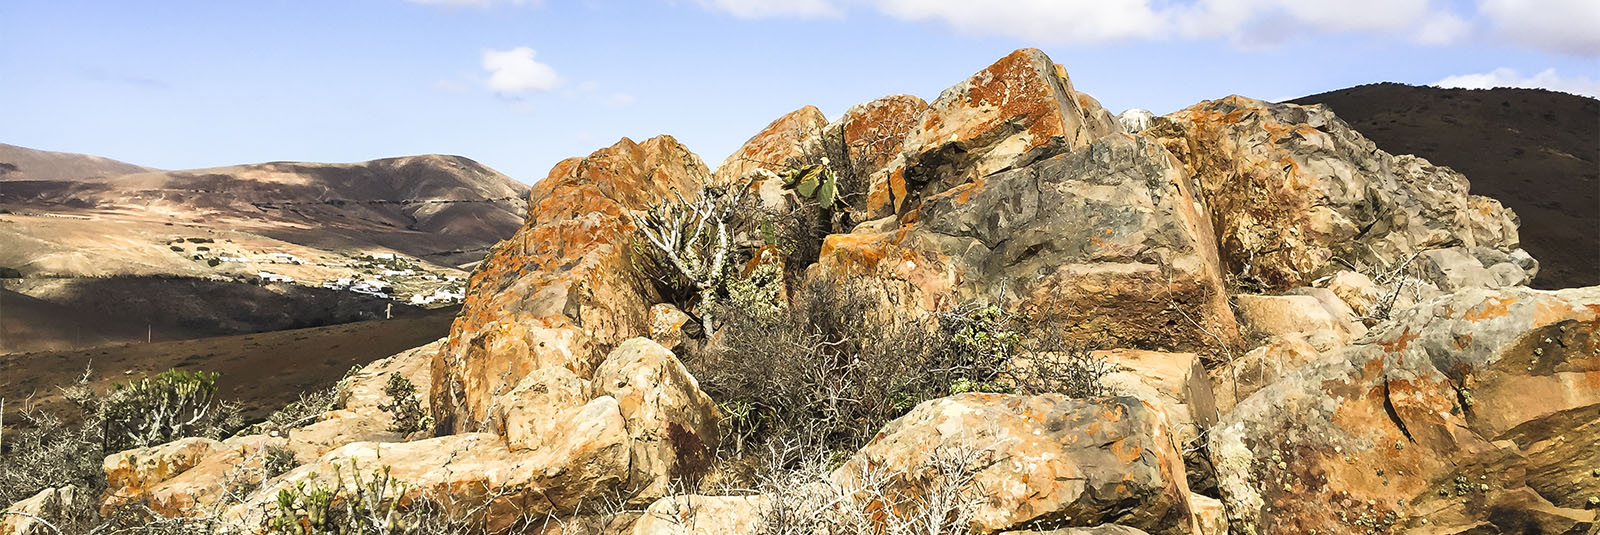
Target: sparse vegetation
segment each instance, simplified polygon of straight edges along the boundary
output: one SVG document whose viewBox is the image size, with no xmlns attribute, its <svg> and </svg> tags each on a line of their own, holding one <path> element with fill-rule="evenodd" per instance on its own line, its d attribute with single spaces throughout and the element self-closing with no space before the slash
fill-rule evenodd
<svg viewBox="0 0 1600 535">
<path fill-rule="evenodd" d="M 159 444 L 185 437 L 198 437 L 218 438 L 239 427 L 237 408 L 216 399 L 218 374 L 204 371 L 193 372 L 170 370 L 154 377 L 145 377 L 126 383 L 117 383 L 98 405 L 98 412 L 104 425 L 106 451 L 113 452 Z"/>
<path fill-rule="evenodd" d="M 391 373 L 384 392 L 391 398 L 389 403 L 379 405 L 379 409 L 390 413 L 395 418 L 389 429 L 396 432 L 407 434 L 433 428 L 433 419 L 422 406 L 413 383 L 398 373 Z"/>
<path fill-rule="evenodd" d="M 704 391 L 719 402 L 725 416 L 724 457 L 738 458 L 769 450 L 771 441 L 795 442 L 803 448 L 823 448 L 842 452 L 856 449 L 888 422 L 926 400 L 969 391 L 1034 393 L 1059 392 L 1077 396 L 1095 396 L 1107 393 L 1099 381 L 1113 367 L 1083 350 L 1069 348 L 1052 336 L 1025 337 L 1021 321 L 989 305 L 971 305 L 925 318 L 898 318 L 881 304 L 876 290 L 866 281 L 849 281 L 844 284 L 812 283 L 797 293 L 794 305 L 774 314 L 755 314 L 731 308 L 723 313 L 727 323 L 719 345 L 685 360 Z M 780 466 L 791 466 L 797 459 L 778 459 Z"/>
</svg>

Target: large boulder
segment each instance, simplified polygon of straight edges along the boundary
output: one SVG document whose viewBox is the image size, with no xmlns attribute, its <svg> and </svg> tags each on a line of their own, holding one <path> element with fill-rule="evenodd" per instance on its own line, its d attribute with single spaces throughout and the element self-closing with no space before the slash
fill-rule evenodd
<svg viewBox="0 0 1600 535">
<path fill-rule="evenodd" d="M 1139 135 L 1159 140 L 1188 167 L 1202 190 L 1220 241 L 1221 258 L 1229 272 L 1278 290 L 1307 285 L 1314 279 L 1351 265 L 1370 274 L 1397 268 L 1422 251 L 1458 246 L 1488 248 L 1508 255 L 1518 250 L 1516 214 L 1492 199 L 1469 194 L 1465 176 L 1410 155 L 1394 156 L 1382 151 L 1324 107 L 1272 103 L 1236 96 L 1201 103 L 1158 119 Z M 1512 278 L 1526 281 L 1537 267 L 1530 265 L 1527 271 Z"/>
<path fill-rule="evenodd" d="M 107 456 L 103 461 L 102 468 L 108 481 L 104 506 L 108 511 L 120 505 L 146 500 L 151 491 L 167 481 L 198 465 L 209 456 L 226 449 L 222 442 L 207 438 L 191 437 L 153 446 L 128 450 Z"/>
<path fill-rule="evenodd" d="M 669 485 L 679 477 L 700 475 L 709 467 L 718 444 L 721 415 L 715 403 L 707 396 L 673 353 L 649 339 L 635 338 L 622 343 L 595 372 L 594 389 L 617 399 L 630 441 L 630 487 L 636 490 L 636 497 L 647 500 L 666 495 Z"/>
<path fill-rule="evenodd" d="M 1161 411 L 1132 397 L 1080 400 L 1057 395 L 1023 396 L 973 393 L 927 401 L 891 423 L 831 476 L 845 488 L 874 469 L 891 474 L 914 474 L 926 469 L 939 454 L 971 450 L 983 454 L 972 480 L 984 497 L 975 513 L 974 526 L 985 533 L 1032 526 L 1087 527 L 1111 522 L 1162 534 L 1193 533 L 1193 522 L 1182 459 Z M 888 492 L 915 498 L 920 489 L 915 481 L 894 477 Z"/>
<path fill-rule="evenodd" d="M 1600 287 L 1547 292 L 1522 288 L 1495 290 L 1469 289 L 1419 305 L 1376 327 L 1363 339 L 1284 376 L 1241 402 L 1212 431 L 1209 446 L 1232 527 L 1239 533 L 1284 534 L 1294 533 L 1355 534 L 1401 530 L 1435 533 L 1585 533 L 1596 520 L 1596 510 L 1585 501 L 1600 494 L 1600 479 L 1593 472 L 1600 460 L 1600 366 Z"/>
<path fill-rule="evenodd" d="M 1197 439 L 1216 421 L 1218 413 L 1212 390 L 1212 384 L 1198 354 L 1120 349 L 1093 351 L 1091 357 L 1105 360 L 1114 369 L 1101 379 L 1102 384 L 1118 395 L 1137 397 L 1164 411 L 1174 438 L 1181 446 Z"/>
<path fill-rule="evenodd" d="M 263 525 L 279 491 L 316 480 L 314 485 L 342 484 L 354 492 L 354 474 L 365 480 L 386 469 L 390 477 L 408 484 L 403 500 L 432 499 L 444 506 L 446 515 L 486 524 L 491 533 L 527 520 L 569 514 L 586 505 L 594 506 L 598 497 L 613 495 L 623 488 L 629 469 L 628 441 L 616 400 L 603 396 L 568 414 L 560 435 L 537 450 L 513 452 L 497 434 L 467 433 L 402 443 L 353 443 L 335 450 L 315 462 L 297 468 L 275 480 L 229 512 L 229 517 L 243 520 L 244 525 Z"/>
<path fill-rule="evenodd" d="M 888 228 L 867 228 L 826 238 L 815 275 L 834 281 L 866 275 L 886 281 L 904 296 L 899 301 L 928 311 L 965 301 L 982 300 L 1062 326 L 1073 339 L 1106 347 L 1176 350 L 1212 349 L 1237 343 L 1237 328 L 1228 306 L 1209 221 L 1178 163 L 1159 145 L 1141 138 L 1113 134 L 1081 149 L 985 177 L 926 198 L 914 218 Z"/>
<path fill-rule="evenodd" d="M 531 190 L 528 221 L 517 234 L 495 246 L 471 276 L 462 310 L 452 327 L 449 342 L 433 363 L 432 407 L 442 431 L 474 431 L 486 428 L 495 396 L 512 388 L 531 371 L 550 366 L 563 366 L 586 378 L 610 350 L 627 338 L 649 334 L 648 307 L 661 301 L 652 284 L 632 268 L 629 246 L 634 228 L 624 212 L 646 208 L 677 191 L 689 194 L 710 174 L 700 159 L 669 136 L 660 136 L 636 144 L 626 138 L 585 158 L 565 159 Z"/>
<path fill-rule="evenodd" d="M 1074 89 L 1064 69 L 1039 50 L 1021 48 L 965 80 L 943 91 L 905 138 L 899 155 L 872 178 L 866 209 L 870 219 L 901 213 L 917 206 L 919 199 L 1003 170 L 1025 166 L 1035 161 L 1082 147 L 1103 136 L 1120 131 L 1114 118 L 1093 98 Z"/>
</svg>

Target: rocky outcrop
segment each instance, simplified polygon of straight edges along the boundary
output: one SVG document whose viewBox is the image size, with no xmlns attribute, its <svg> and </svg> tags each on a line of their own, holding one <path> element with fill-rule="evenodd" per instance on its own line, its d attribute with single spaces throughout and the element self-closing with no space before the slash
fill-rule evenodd
<svg viewBox="0 0 1600 535">
<path fill-rule="evenodd" d="M 0 535 L 58 535 L 59 533 L 48 519 L 57 518 L 54 514 L 71 507 L 80 494 L 75 486 L 68 486 L 57 489 L 44 489 L 33 496 L 13 503 L 0 514 Z"/>
<path fill-rule="evenodd" d="M 1157 533 L 1192 533 L 1193 522 L 1180 454 L 1161 412 L 1133 397 L 1081 401 L 1057 395 L 1021 396 L 986 394 L 964 394 L 925 402 L 889 425 L 832 475 L 842 486 L 869 470 L 885 470 L 889 473 L 916 473 L 941 453 L 966 449 L 984 453 L 973 483 L 984 490 L 984 499 L 975 512 L 974 527 L 987 532 L 1031 526 L 1093 526 L 1112 522 Z M 889 492 L 917 494 L 916 483 L 900 480 Z"/>
<path fill-rule="evenodd" d="M 386 468 L 394 478 L 409 483 L 407 499 L 427 498 L 439 502 L 450 515 L 479 514 L 492 531 L 523 520 L 566 517 L 600 505 L 603 499 L 646 505 L 666 495 L 671 482 L 704 472 L 718 443 L 721 414 L 671 352 L 646 338 L 626 340 L 599 365 L 591 382 L 558 365 L 529 372 L 513 389 L 498 397 L 491 414 L 506 434 L 466 433 L 409 442 L 357 442 L 341 446 L 275 480 L 231 514 L 246 517 L 274 499 L 277 491 L 311 479 L 334 482 L 341 472 L 348 484 L 353 470 L 366 474 Z"/>
<path fill-rule="evenodd" d="M 1215 228 L 1226 270 L 1278 290 L 1300 286 L 1350 265 L 1369 273 L 1397 268 L 1422 251 L 1449 247 L 1488 248 L 1508 255 L 1518 250 L 1516 215 L 1492 199 L 1470 195 L 1463 175 L 1413 156 L 1386 154 L 1323 107 L 1276 104 L 1232 95 L 1221 100 L 1207 101 L 1156 120 L 1152 127 L 1140 134 L 1160 141 L 1185 164 L 1201 188 Z M 1523 274 L 1505 276 L 1525 282 L 1533 272 L 1531 266 Z"/>
<path fill-rule="evenodd" d="M 866 209 L 874 202 L 868 194 L 872 178 L 876 176 L 898 156 L 907 137 L 916 130 L 920 117 L 930 108 L 926 101 L 912 95 L 891 95 L 852 106 L 839 119 L 828 124 L 818 139 L 822 147 L 814 149 L 827 157 L 841 178 L 842 199 L 859 219 L 869 219 Z"/>
<path fill-rule="evenodd" d="M 222 442 L 206 438 L 192 437 L 154 446 L 128 450 L 104 458 L 103 469 L 107 479 L 106 508 L 147 499 L 152 491 L 158 488 L 165 482 L 200 464 L 207 456 L 225 449 Z"/>
<path fill-rule="evenodd" d="M 1298 369 L 1239 403 L 1213 431 L 1209 445 L 1233 528 L 1243 533 L 1292 533 L 1357 534 L 1394 529 L 1447 533 L 1569 533 L 1597 519 L 1585 500 L 1600 494 L 1600 480 L 1592 472 L 1600 453 L 1594 446 L 1600 418 L 1600 287 L 1544 293 L 1523 288 L 1500 290 L 1469 289 L 1412 308 L 1380 326 L 1357 343 Z"/>
<path fill-rule="evenodd" d="M 1060 326 L 1074 339 L 1103 347 L 1183 350 L 1236 344 L 1236 325 L 1227 305 L 1209 221 L 1177 162 L 1161 146 L 1143 139 L 1114 134 L 1076 151 L 982 178 L 925 199 L 915 217 L 893 229 L 861 228 L 850 234 L 828 236 L 815 275 L 834 280 L 866 275 L 887 281 L 924 311 L 979 298 Z"/>
<path fill-rule="evenodd" d="M 1082 147 L 1103 136 L 1119 131 L 1115 121 L 1091 96 L 1075 91 L 1064 70 L 1038 49 L 1020 49 L 963 81 L 943 91 L 905 138 L 899 154 L 872 179 L 866 209 L 869 219 L 898 214 L 917 207 L 920 199 L 1003 170 L 1026 166 L 1034 161 Z"/>
<path fill-rule="evenodd" d="M 433 360 L 443 347 L 445 340 L 440 340 L 375 361 L 363 367 L 342 381 L 339 408 L 324 414 L 311 424 L 289 430 L 287 446 L 301 462 L 308 462 L 340 446 L 355 442 L 400 442 L 410 438 L 405 434 L 393 431 L 394 415 L 380 407 L 392 401 L 386 390 L 391 375 L 397 374 L 410 382 L 415 388 L 424 410 L 428 410 L 429 391 L 432 384 L 431 368 Z"/>
<path fill-rule="evenodd" d="M 462 432 L 485 429 L 494 397 L 511 389 L 531 371 L 548 366 L 561 366 L 588 377 L 610 349 L 629 337 L 649 334 L 647 307 L 661 300 L 651 285 L 633 268 L 628 256 L 633 227 L 624 211 L 643 209 L 676 191 L 690 192 L 709 174 L 701 160 L 669 136 L 659 136 L 638 144 L 626 138 L 585 158 L 571 158 L 560 163 L 532 191 L 528 221 L 516 235 L 497 245 L 470 278 L 466 299 L 446 347 L 433 362 L 433 405 L 441 430 Z"/>
</svg>

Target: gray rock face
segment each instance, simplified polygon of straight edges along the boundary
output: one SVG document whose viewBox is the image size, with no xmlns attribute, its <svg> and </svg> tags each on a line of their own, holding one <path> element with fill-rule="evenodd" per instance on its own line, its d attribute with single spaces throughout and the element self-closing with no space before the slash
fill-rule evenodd
<svg viewBox="0 0 1600 535">
<path fill-rule="evenodd" d="M 1413 156 L 1387 154 L 1323 107 L 1270 103 L 1232 95 L 1220 100 L 1204 102 L 1159 119 L 1142 134 L 1161 141 L 1196 175 L 1218 234 L 1220 251 L 1227 271 L 1260 280 L 1269 288 L 1281 290 L 1308 284 L 1312 279 L 1352 266 L 1369 273 L 1391 269 L 1418 252 L 1448 247 L 1489 248 L 1508 255 L 1518 250 L 1516 215 L 1492 199 L 1468 194 L 1468 181 L 1460 174 Z"/>
<path fill-rule="evenodd" d="M 1419 305 L 1380 325 L 1360 341 L 1290 373 L 1241 402 L 1212 431 L 1209 446 L 1233 528 L 1240 533 L 1365 533 L 1370 529 L 1428 529 L 1430 533 L 1564 533 L 1597 520 L 1584 500 L 1600 494 L 1600 480 L 1591 473 L 1600 457 L 1600 363 L 1600 287 L 1547 292 L 1519 288 L 1498 290 L 1468 289 Z"/>
<path fill-rule="evenodd" d="M 919 300 L 930 305 L 981 299 L 1060 325 L 1076 338 L 1110 348 L 1185 349 L 1218 343 L 1233 343 L 1237 330 L 1225 300 L 1209 221 L 1202 213 L 1191 183 L 1164 148 L 1149 140 L 1113 134 L 1078 150 L 993 175 L 928 197 L 921 205 L 917 222 L 895 230 L 864 229 L 857 234 L 833 236 L 825 243 L 818 271 L 831 279 L 864 272 L 913 282 L 913 291 L 937 296 Z"/>
</svg>

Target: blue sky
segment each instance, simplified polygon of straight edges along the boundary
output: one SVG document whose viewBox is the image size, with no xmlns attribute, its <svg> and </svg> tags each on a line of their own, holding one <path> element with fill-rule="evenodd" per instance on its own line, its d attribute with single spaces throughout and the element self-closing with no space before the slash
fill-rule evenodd
<svg viewBox="0 0 1600 535">
<path fill-rule="evenodd" d="M 426 152 L 467 155 L 524 182 L 538 181 L 561 158 L 586 154 L 623 136 L 639 139 L 672 133 L 714 166 L 752 134 L 783 113 L 812 103 L 834 118 L 852 104 L 892 93 L 909 93 L 931 100 L 943 89 L 1018 47 L 1039 47 L 1066 67 L 1077 87 L 1101 100 L 1114 113 L 1135 106 L 1162 113 L 1233 93 L 1267 99 L 1289 98 L 1376 81 L 1473 86 L 1531 85 L 1600 95 L 1600 3 L 1589 0 L 1009 0 L 638 0 L 634 1 L 400 0 L 102 2 L 5 0 L 0 1 L 0 142 L 50 150 L 89 153 L 161 168 L 178 169 L 279 160 L 343 162 Z"/>
</svg>

